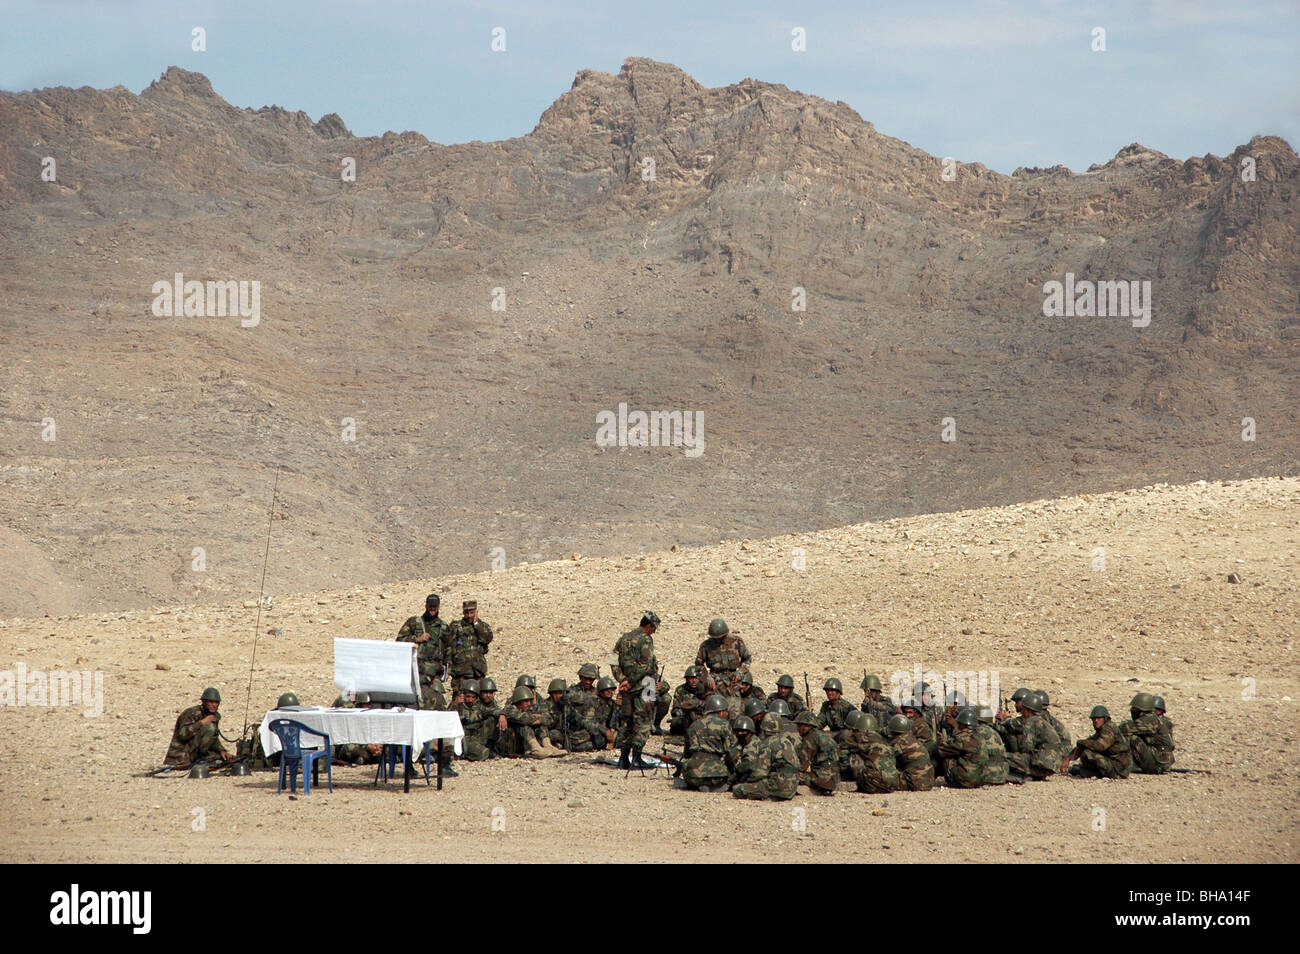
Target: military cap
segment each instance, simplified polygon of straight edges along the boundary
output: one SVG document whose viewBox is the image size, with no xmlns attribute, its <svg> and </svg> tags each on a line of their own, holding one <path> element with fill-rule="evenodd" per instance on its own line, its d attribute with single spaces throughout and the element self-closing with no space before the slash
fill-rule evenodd
<svg viewBox="0 0 1300 954">
<path fill-rule="evenodd" d="M 956 716 L 955 721 L 958 725 L 972 727 L 978 724 L 978 717 L 976 711 L 970 707 L 965 707 L 960 710 Z"/>
<path fill-rule="evenodd" d="M 824 691 L 834 690 L 842 693 L 843 690 L 841 681 L 837 678 L 831 677 L 826 680 L 823 687 Z"/>
<path fill-rule="evenodd" d="M 477 609 L 477 600 L 467 600 L 462 603 L 463 612 Z"/>
<path fill-rule="evenodd" d="M 533 689 L 536 689 L 536 680 L 531 674 L 521 674 L 517 679 L 515 684 L 516 688 L 522 686 L 526 686 Z"/>
<path fill-rule="evenodd" d="M 806 725 L 817 726 L 821 724 L 816 716 L 810 710 L 806 709 L 800 712 L 798 716 L 795 717 L 794 721 L 796 725 Z"/>
<path fill-rule="evenodd" d="M 459 688 L 462 693 L 471 693 L 477 695 L 480 691 L 480 687 L 478 681 L 473 679 L 467 679 L 462 681 Z"/>
<path fill-rule="evenodd" d="M 533 700 L 533 695 L 532 690 L 526 686 L 517 686 L 512 693 L 510 700 L 511 704 L 515 704 L 525 700 Z"/>
<path fill-rule="evenodd" d="M 879 677 L 875 675 L 867 675 L 860 685 L 860 689 L 867 690 L 884 691 Z"/>
<path fill-rule="evenodd" d="M 654 611 L 645 611 L 641 620 L 640 626 L 650 625 L 657 627 L 660 625 L 660 619 Z"/>
<path fill-rule="evenodd" d="M 560 678 L 556 678 L 551 680 L 548 686 L 548 694 L 555 691 L 563 692 L 567 691 L 567 685 L 564 679 Z"/>
<path fill-rule="evenodd" d="M 478 681 L 479 693 L 497 692 L 497 687 L 494 680 L 490 677 L 484 677 L 483 679 Z"/>
<path fill-rule="evenodd" d="M 912 721 L 905 716 L 896 714 L 890 717 L 887 723 L 887 730 L 891 735 L 895 735 L 910 731 L 913 727 Z"/>
<path fill-rule="evenodd" d="M 795 684 L 792 676 L 788 674 L 783 674 L 777 678 L 776 685 L 781 688 L 793 688 Z"/>
<path fill-rule="evenodd" d="M 598 667 L 594 664 L 587 663 L 581 666 L 578 672 L 579 678 L 589 678 L 594 679 L 598 677 L 599 673 Z"/>
<path fill-rule="evenodd" d="M 708 696 L 704 703 L 703 709 L 707 713 L 713 713 L 727 710 L 728 706 L 727 699 L 719 694 L 715 693 Z"/>
<path fill-rule="evenodd" d="M 752 734 L 757 730 L 752 719 L 746 716 L 738 716 L 733 722 L 733 731 L 737 733 L 742 732 L 748 732 Z"/>
<path fill-rule="evenodd" d="M 617 684 L 611 677 L 605 676 L 607 677 L 602 677 L 596 682 L 595 687 L 598 692 L 608 689 L 617 689 Z"/>
<path fill-rule="evenodd" d="M 767 711 L 784 717 L 789 718 L 791 714 L 791 710 L 789 704 L 783 699 L 778 698 L 770 701 L 768 704 Z"/>
<path fill-rule="evenodd" d="M 1097 705 L 1091 710 L 1089 719 L 1101 718 L 1111 719 L 1108 709 L 1102 705 Z"/>
<path fill-rule="evenodd" d="M 201 701 L 210 701 L 221 702 L 221 696 L 219 691 L 214 687 L 206 687 L 201 694 Z"/>
<path fill-rule="evenodd" d="M 299 702 L 298 697 L 291 690 L 280 695 L 276 705 L 279 710 L 290 706 L 298 706 Z"/>
<path fill-rule="evenodd" d="M 440 596 L 436 593 L 427 594 L 426 601 L 426 607 L 433 606 L 440 606 Z"/>
<path fill-rule="evenodd" d="M 745 701 L 743 715 L 752 717 L 761 712 L 765 712 L 764 703 L 758 699 L 751 698 Z"/>
</svg>

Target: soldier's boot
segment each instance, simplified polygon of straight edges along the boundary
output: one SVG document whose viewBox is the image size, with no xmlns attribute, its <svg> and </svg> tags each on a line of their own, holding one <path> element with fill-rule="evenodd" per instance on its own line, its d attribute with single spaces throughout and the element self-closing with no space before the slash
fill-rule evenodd
<svg viewBox="0 0 1300 954">
<path fill-rule="evenodd" d="M 652 767 L 644 761 L 642 757 L 642 749 L 639 747 L 634 747 L 631 749 L 632 757 L 630 764 L 631 769 L 643 770 Z"/>
<path fill-rule="evenodd" d="M 628 770 L 632 767 L 629 762 L 629 755 L 630 747 L 624 746 L 621 750 L 617 768 L 623 770 Z"/>
<path fill-rule="evenodd" d="M 535 738 L 528 738 L 526 742 L 526 754 L 528 758 L 539 759 L 545 759 L 551 757 L 548 751 L 547 752 Z"/>
<path fill-rule="evenodd" d="M 554 757 L 563 756 L 566 752 L 561 748 L 554 745 L 548 737 L 544 736 L 541 740 L 540 745 L 541 749 L 545 752 L 548 757 Z"/>
</svg>

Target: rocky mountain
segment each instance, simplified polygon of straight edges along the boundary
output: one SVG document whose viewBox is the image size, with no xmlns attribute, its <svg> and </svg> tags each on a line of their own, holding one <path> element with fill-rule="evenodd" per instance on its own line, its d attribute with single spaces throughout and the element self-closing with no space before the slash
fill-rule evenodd
<svg viewBox="0 0 1300 954">
<path fill-rule="evenodd" d="M 203 76 L 172 67 L 146 90 L 49 89 L 0 95 L 0 333 L 6 366 L 0 394 L 0 615 L 64 613 L 257 594 L 275 474 L 280 473 L 266 589 L 280 593 L 477 570 L 569 555 L 626 553 L 1160 482 L 1294 474 L 1298 458 L 1297 369 L 1300 364 L 1300 160 L 1283 140 L 1259 135 L 1227 156 L 1175 160 L 1135 144 L 1086 171 L 1022 169 L 1007 177 L 971 161 L 947 162 L 880 133 L 850 107 L 754 80 L 709 90 L 672 65 L 629 58 L 617 75 L 584 70 L 525 137 L 443 146 L 412 132 L 357 139 L 339 116 L 230 106 Z M 695 424 L 702 446 L 637 446 L 636 411 L 678 411 Z M 598 446 L 598 421 L 621 418 L 633 446 Z M 1134 293 L 1104 317 L 1087 314 L 1090 291 L 1114 295 Z M 228 282 L 245 282 L 244 315 L 223 307 Z M 1054 280 L 1077 307 L 1047 317 Z"/>
</svg>

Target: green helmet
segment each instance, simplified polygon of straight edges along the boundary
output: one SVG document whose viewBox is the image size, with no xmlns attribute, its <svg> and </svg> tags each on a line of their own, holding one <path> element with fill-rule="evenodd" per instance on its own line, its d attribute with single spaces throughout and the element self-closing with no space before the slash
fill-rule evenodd
<svg viewBox="0 0 1300 954">
<path fill-rule="evenodd" d="M 554 692 L 563 692 L 567 691 L 567 685 L 564 679 L 560 678 L 556 678 L 551 680 L 548 686 L 548 694 Z"/>
<path fill-rule="evenodd" d="M 369 692 L 360 692 L 355 694 L 354 702 L 357 706 L 368 705 L 372 702 Z M 434 687 L 436 691 L 443 691 L 439 682 L 435 681 Z"/>
<path fill-rule="evenodd" d="M 207 765 L 202 763 L 195 763 L 191 768 L 188 777 L 192 779 L 205 779 L 209 777 L 209 769 Z"/>
<path fill-rule="evenodd" d="M 923 707 L 917 699 L 913 698 L 901 703 L 900 709 L 912 709 L 920 713 Z"/>
<path fill-rule="evenodd" d="M 510 700 L 510 704 L 516 704 L 525 700 L 533 700 L 533 690 L 526 686 L 521 685 L 514 688 Z"/>
<path fill-rule="evenodd" d="M 479 682 L 474 679 L 467 679 L 462 681 L 459 688 L 462 693 L 479 695 L 480 689 Z"/>
<path fill-rule="evenodd" d="M 700 667 L 693 665 L 686 667 L 684 678 L 688 679 L 693 678 L 700 678 L 702 674 Z"/>
<path fill-rule="evenodd" d="M 1044 708 L 1050 706 L 1050 699 L 1046 691 L 1041 689 L 1035 690 L 1041 699 Z"/>
<path fill-rule="evenodd" d="M 744 716 L 753 717 L 759 713 L 766 711 L 763 702 L 760 700 L 751 698 L 746 700 L 743 712 Z"/>
<path fill-rule="evenodd" d="M 837 678 L 831 677 L 826 680 L 823 687 L 824 692 L 832 690 L 836 691 L 843 692 L 841 681 Z"/>
<path fill-rule="evenodd" d="M 1045 708 L 1041 694 L 1035 691 L 1030 691 L 1020 700 L 1023 707 L 1033 712 L 1040 712 Z"/>
<path fill-rule="evenodd" d="M 201 694 L 201 701 L 210 701 L 221 702 L 221 696 L 219 691 L 214 687 L 206 687 Z"/>
<path fill-rule="evenodd" d="M 715 693 L 708 696 L 704 703 L 703 709 L 705 713 L 714 713 L 724 711 L 728 709 L 728 703 L 726 698 L 719 694 Z"/>
<path fill-rule="evenodd" d="M 859 731 L 862 727 L 861 723 L 866 714 L 858 710 L 849 713 L 844 722 L 848 728 Z"/>
<path fill-rule="evenodd" d="M 791 710 L 789 705 L 785 700 L 777 698 L 768 703 L 767 710 L 769 713 L 773 713 L 786 718 L 790 718 Z"/>
<path fill-rule="evenodd" d="M 806 709 L 800 712 L 798 716 L 795 717 L 794 721 L 796 725 L 803 725 L 818 726 L 821 724 L 816 716 L 810 710 Z"/>
<path fill-rule="evenodd" d="M 1108 709 L 1102 705 L 1097 705 L 1091 710 L 1089 719 L 1101 718 L 1111 719 Z"/>
<path fill-rule="evenodd" d="M 978 716 L 976 710 L 971 707 L 962 707 L 956 715 L 955 721 L 957 725 L 964 726 L 973 727 L 978 724 Z"/>
<path fill-rule="evenodd" d="M 746 685 L 753 686 L 753 679 L 748 670 L 741 670 L 739 677 L 739 683 L 742 685 Z"/>
<path fill-rule="evenodd" d="M 859 721 L 858 730 L 862 731 L 879 732 L 880 728 L 876 719 L 871 713 L 859 713 L 860 717 Z"/>
<path fill-rule="evenodd" d="M 609 676 L 599 678 L 595 685 L 596 690 L 599 692 L 609 689 L 617 689 L 617 683 Z"/>
<path fill-rule="evenodd" d="M 721 618 L 714 618 L 710 623 L 708 627 L 708 635 L 711 637 L 722 637 L 728 635 L 729 628 L 726 622 Z"/>
<path fill-rule="evenodd" d="M 878 691 L 883 691 L 882 683 L 877 675 L 867 675 L 859 686 L 865 691 L 873 690 Z"/>
<path fill-rule="evenodd" d="M 599 670 L 596 665 L 588 663 L 581 666 L 578 672 L 579 678 L 585 678 L 596 679 L 599 674 Z"/>
<path fill-rule="evenodd" d="M 1140 692 L 1133 697 L 1129 708 L 1145 712 L 1153 711 L 1154 707 L 1154 696 L 1146 692 Z"/>
<path fill-rule="evenodd" d="M 490 677 L 486 677 L 478 681 L 478 690 L 480 694 L 484 693 L 495 692 L 498 690 L 494 680 Z"/>
<path fill-rule="evenodd" d="M 1163 711 L 1167 711 L 1167 707 L 1163 697 L 1158 695 L 1153 697 L 1153 709 Z"/>
<path fill-rule="evenodd" d="M 532 689 L 536 689 L 536 680 L 531 674 L 522 674 L 517 678 L 515 687 L 525 686 Z"/>
<path fill-rule="evenodd" d="M 981 705 L 978 710 L 978 718 L 980 722 L 989 724 L 993 723 L 995 716 L 994 709 L 989 705 Z"/>
<path fill-rule="evenodd" d="M 913 726 L 912 721 L 905 716 L 896 714 L 890 717 L 887 723 L 887 732 L 891 735 L 898 735 L 912 730 Z"/>
<path fill-rule="evenodd" d="M 281 694 L 277 702 L 277 709 L 283 709 L 290 706 L 300 706 L 298 698 L 294 692 L 290 691 Z"/>
<path fill-rule="evenodd" d="M 742 732 L 748 732 L 752 734 L 757 730 L 752 719 L 746 716 L 739 716 L 733 722 L 733 731 L 737 733 Z"/>
<path fill-rule="evenodd" d="M 794 688 L 795 683 L 794 682 L 793 677 L 787 674 L 782 674 L 777 680 L 776 685 L 780 688 Z"/>
<path fill-rule="evenodd" d="M 1011 697 L 1012 702 L 1019 702 L 1032 690 L 1022 687 L 1015 690 Z"/>
</svg>

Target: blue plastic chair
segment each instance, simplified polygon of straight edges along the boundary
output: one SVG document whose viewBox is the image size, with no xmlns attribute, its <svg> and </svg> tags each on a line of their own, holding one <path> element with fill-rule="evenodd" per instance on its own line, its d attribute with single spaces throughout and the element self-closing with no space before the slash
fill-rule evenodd
<svg viewBox="0 0 1300 954">
<path fill-rule="evenodd" d="M 296 779 L 300 768 L 302 772 L 304 797 L 310 794 L 312 771 L 317 760 L 325 758 L 329 791 L 332 792 L 332 779 L 331 740 L 329 736 L 312 729 L 304 724 L 291 719 L 278 719 L 271 722 L 270 727 L 280 740 L 282 751 L 279 777 L 277 785 L 277 794 L 281 793 L 288 772 L 291 793 L 296 793 Z M 304 732 L 324 739 L 324 747 L 318 750 L 303 750 L 299 737 Z"/>
</svg>

